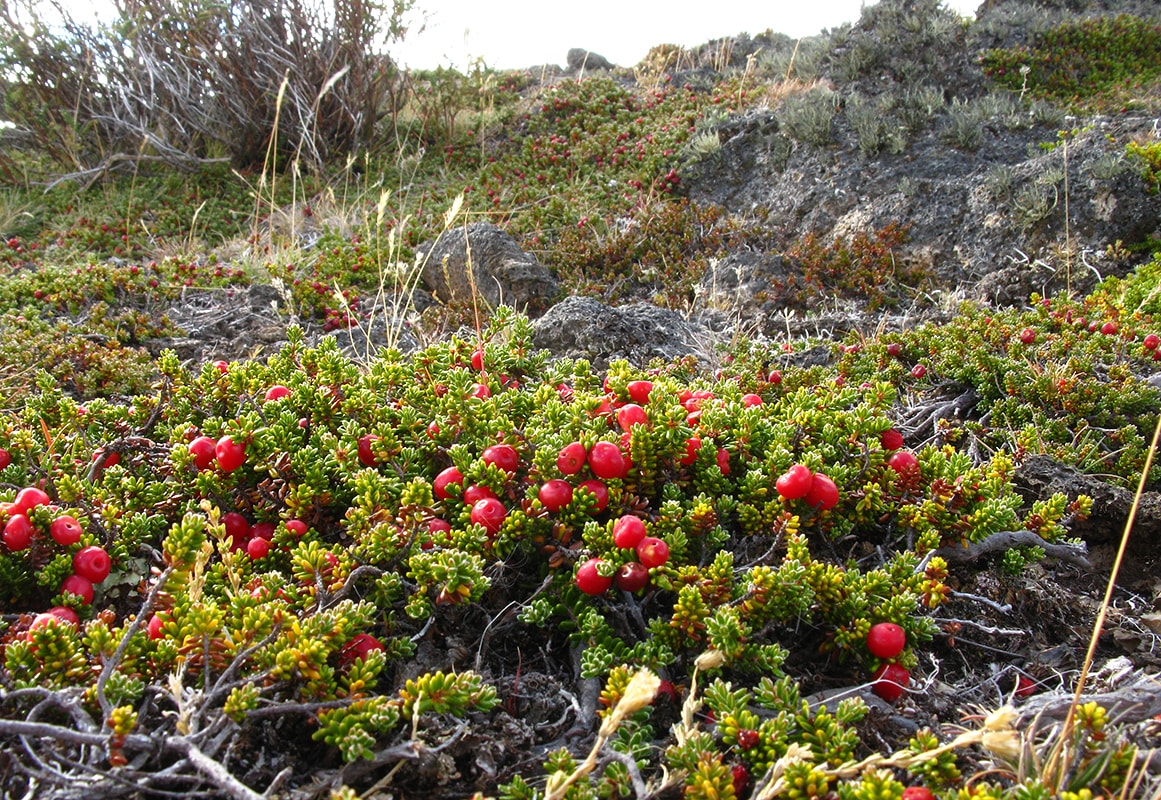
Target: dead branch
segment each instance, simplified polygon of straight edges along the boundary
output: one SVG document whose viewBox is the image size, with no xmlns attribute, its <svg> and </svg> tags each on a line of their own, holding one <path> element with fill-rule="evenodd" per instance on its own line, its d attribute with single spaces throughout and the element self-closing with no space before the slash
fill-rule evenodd
<svg viewBox="0 0 1161 800">
<path fill-rule="evenodd" d="M 959 564 L 970 563 L 992 554 L 1023 546 L 1033 546 L 1041 548 L 1048 557 L 1089 570 L 1093 567 L 1086 557 L 1087 549 L 1083 543 L 1052 543 L 1045 540 L 1033 531 L 1023 530 L 996 532 L 982 541 L 969 543 L 965 546 L 953 545 L 939 548 L 934 554 L 943 558 L 950 564 Z"/>
</svg>

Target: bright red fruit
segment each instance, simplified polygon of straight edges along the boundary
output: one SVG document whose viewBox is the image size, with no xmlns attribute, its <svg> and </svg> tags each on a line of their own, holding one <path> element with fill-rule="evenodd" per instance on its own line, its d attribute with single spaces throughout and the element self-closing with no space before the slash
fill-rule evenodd
<svg viewBox="0 0 1161 800">
<path fill-rule="evenodd" d="M 217 360 L 211 363 L 221 374 L 227 373 L 229 368 L 229 364 L 224 360 Z"/>
<path fill-rule="evenodd" d="M 646 380 L 637 380 L 628 382 L 626 389 L 632 402 L 643 405 L 648 403 L 653 386 L 653 382 Z"/>
<path fill-rule="evenodd" d="M 58 606 L 45 612 L 40 613 L 35 616 L 25 635 L 26 641 L 32 641 L 34 632 L 49 625 L 57 625 L 70 624 L 76 627 L 79 623 L 79 616 L 70 608 Z M 68 612 L 72 617 L 65 616 L 64 612 Z"/>
<path fill-rule="evenodd" d="M 463 502 L 469 506 L 473 505 L 480 500 L 487 498 L 497 498 L 495 492 L 487 486 L 476 484 L 468 486 L 463 492 L 462 497 Z"/>
<path fill-rule="evenodd" d="M 308 531 L 309 527 L 306 522 L 298 519 L 290 519 L 285 522 L 285 526 L 289 533 L 297 537 L 301 537 Z"/>
<path fill-rule="evenodd" d="M 486 399 L 491 397 L 491 392 L 487 385 L 479 383 L 474 383 L 469 394 L 470 397 L 474 397 L 478 399 Z"/>
<path fill-rule="evenodd" d="M 892 428 L 884 431 L 880 435 L 880 443 L 884 450 L 893 451 L 900 449 L 904 444 L 904 436 L 897 430 Z"/>
<path fill-rule="evenodd" d="M 749 784 L 750 778 L 750 772 L 744 764 L 738 763 L 731 766 L 731 776 L 735 797 L 741 797 Z"/>
<path fill-rule="evenodd" d="M 624 457 L 620 449 L 616 444 L 606 441 L 599 441 L 592 446 L 588 456 L 589 465 L 593 472 L 598 478 L 606 479 L 622 478 L 626 470 Z"/>
<path fill-rule="evenodd" d="M 53 520 L 50 526 L 50 536 L 60 545 L 66 547 L 78 542 L 83 532 L 81 525 L 73 516 L 63 515 Z"/>
<path fill-rule="evenodd" d="M 745 751 L 751 750 L 759 744 L 761 740 L 759 733 L 755 730 L 751 729 L 740 729 L 737 734 L 737 739 L 739 748 Z"/>
<path fill-rule="evenodd" d="M 780 370 L 772 370 L 767 377 L 768 382 L 773 385 L 777 385 L 781 383 L 782 379 L 782 375 Z"/>
<path fill-rule="evenodd" d="M 377 638 L 369 634 L 363 633 L 355 636 L 342 647 L 339 652 L 338 661 L 340 668 L 346 669 L 352 665 L 358 660 L 364 660 L 371 651 L 383 651 L 384 647 Z"/>
<path fill-rule="evenodd" d="M 433 491 L 437 498 L 444 500 L 452 496 L 447 487 L 457 484 L 462 486 L 464 480 L 464 476 L 454 465 L 441 471 L 436 477 L 433 482 Z"/>
<path fill-rule="evenodd" d="M 471 353 L 470 362 L 473 369 L 477 371 L 482 371 L 484 364 L 484 353 L 482 348 L 478 348 Z"/>
<path fill-rule="evenodd" d="M 3 539 L 6 546 L 9 550 L 15 552 L 24 550 L 30 545 L 34 529 L 28 517 L 23 514 L 14 514 L 6 523 L 3 532 Z"/>
<path fill-rule="evenodd" d="M 165 617 L 159 613 L 155 613 L 150 618 L 147 624 L 147 635 L 150 640 L 157 640 L 163 637 L 162 629 L 165 622 Z"/>
<path fill-rule="evenodd" d="M 234 440 L 232 436 L 227 435 L 218 440 L 215 447 L 215 453 L 218 464 L 223 472 L 230 473 L 242 466 L 245 461 L 245 445 Z"/>
<path fill-rule="evenodd" d="M 638 559 L 647 569 L 663 566 L 668 562 L 670 553 L 668 544 L 660 538 L 647 536 L 638 543 L 635 549 Z"/>
<path fill-rule="evenodd" d="M 49 504 L 50 498 L 41 488 L 29 486 L 21 489 L 17 494 L 11 508 L 12 514 L 23 514 L 27 515 L 29 511 L 36 507 Z"/>
<path fill-rule="evenodd" d="M 802 498 L 810 491 L 813 480 L 813 473 L 806 465 L 796 464 L 788 469 L 785 473 L 776 480 L 775 486 L 780 495 L 787 500 L 793 500 Z"/>
<path fill-rule="evenodd" d="M 556 512 L 568 505 L 572 500 L 573 493 L 572 486 L 566 481 L 562 479 L 552 479 L 543 484 L 538 491 L 538 496 L 541 502 L 549 511 Z"/>
<path fill-rule="evenodd" d="M 374 444 L 381 438 L 377 435 L 373 434 L 365 434 L 358 439 L 357 447 L 358 459 L 363 466 L 372 468 L 377 466 L 379 462 L 377 457 L 373 451 Z"/>
<path fill-rule="evenodd" d="M 74 574 L 65 578 L 60 587 L 60 592 L 73 594 L 81 597 L 83 604 L 88 605 L 92 603 L 94 596 L 93 583 L 85 577 Z"/>
<path fill-rule="evenodd" d="M 1161 347 L 1161 337 L 1154 333 L 1150 333 L 1144 337 L 1143 342 L 1145 349 L 1153 351 L 1157 350 L 1160 345 Z"/>
<path fill-rule="evenodd" d="M 1036 332 L 1030 328 L 1026 328 L 1022 330 L 1019 338 L 1022 343 L 1030 345 L 1036 341 Z"/>
<path fill-rule="evenodd" d="M 616 412 L 616 417 L 618 424 L 624 432 L 631 432 L 633 425 L 639 425 L 648 426 L 648 417 L 647 413 L 643 407 L 635 403 L 627 403 Z"/>
<path fill-rule="evenodd" d="M 483 498 L 473 505 L 470 514 L 471 523 L 482 525 L 490 536 L 496 534 L 499 530 L 507 516 L 507 510 L 501 501 L 496 498 Z"/>
<path fill-rule="evenodd" d="M 679 460 L 682 465 L 689 466 L 696 462 L 698 452 L 703 441 L 698 437 L 694 436 L 687 439 L 685 443 L 685 453 Z"/>
<path fill-rule="evenodd" d="M 612 584 L 613 578 L 602 576 L 597 569 L 605 562 L 599 558 L 591 558 L 580 565 L 577 570 L 575 581 L 577 588 L 584 593 L 593 596 L 602 594 L 608 590 Z"/>
<path fill-rule="evenodd" d="M 724 476 L 728 476 L 730 473 L 730 456 L 728 451 L 724 448 L 719 448 L 714 456 L 718 467 Z"/>
<path fill-rule="evenodd" d="M 921 379 L 925 377 L 927 373 L 927 366 L 921 363 L 916 363 L 911 370 L 911 375 L 917 379 Z"/>
<path fill-rule="evenodd" d="M 0 448 L 0 470 L 5 469 L 11 462 L 11 454 L 6 448 Z"/>
<path fill-rule="evenodd" d="M 264 398 L 266 402 L 272 402 L 286 397 L 290 395 L 290 390 L 288 387 L 281 385 L 274 385 L 267 390 Z"/>
<path fill-rule="evenodd" d="M 1015 697 L 1026 698 L 1034 694 L 1036 691 L 1038 684 L 1030 678 L 1024 675 L 1017 675 L 1014 691 Z"/>
<path fill-rule="evenodd" d="M 887 353 L 892 357 L 897 357 L 901 355 L 902 351 L 902 345 L 897 342 L 892 342 L 887 345 Z"/>
<path fill-rule="evenodd" d="M 578 488 L 582 488 L 587 490 L 594 495 L 596 502 L 595 512 L 598 513 L 602 512 L 607 508 L 609 500 L 609 494 L 607 486 L 600 480 L 591 479 L 582 482 Z"/>
<path fill-rule="evenodd" d="M 221 516 L 221 521 L 225 528 L 226 535 L 231 541 L 232 548 L 237 549 L 245 545 L 251 536 L 251 527 L 249 521 L 239 512 L 229 512 Z"/>
<path fill-rule="evenodd" d="M 257 561 L 265 558 L 269 553 L 271 545 L 269 540 L 258 537 L 254 537 L 249 540 L 246 545 L 246 550 L 250 558 Z"/>
<path fill-rule="evenodd" d="M 251 539 L 261 539 L 268 542 L 272 540 L 277 527 L 275 522 L 264 521 L 266 522 L 258 522 L 251 526 L 250 531 L 250 535 Z"/>
<path fill-rule="evenodd" d="M 744 394 L 741 399 L 743 406 L 748 407 L 753 407 L 763 405 L 764 401 L 760 395 L 752 393 Z"/>
<path fill-rule="evenodd" d="M 639 517 L 627 514 L 622 516 L 613 524 L 613 540 L 615 545 L 620 548 L 629 549 L 635 548 L 645 537 L 647 532 L 645 524 Z"/>
<path fill-rule="evenodd" d="M 582 443 L 574 441 L 561 449 L 556 461 L 557 467 L 563 475 L 573 475 L 578 473 L 583 467 L 587 460 L 587 451 Z"/>
<path fill-rule="evenodd" d="M 52 616 L 63 622 L 74 625 L 79 625 L 79 617 L 74 609 L 64 606 L 55 606 L 48 609 L 44 614 Z"/>
<path fill-rule="evenodd" d="M 626 562 L 620 566 L 614 577 L 614 581 L 618 589 L 629 592 L 636 592 L 644 588 L 649 582 L 649 573 L 647 568 L 639 562 Z"/>
<path fill-rule="evenodd" d="M 892 659 L 899 655 L 903 650 L 906 644 L 906 635 L 902 627 L 894 623 L 888 622 L 880 622 L 871 627 L 866 637 L 866 644 L 871 654 L 880 659 Z"/>
<path fill-rule="evenodd" d="M 208 468 L 216 461 L 216 441 L 208 436 L 199 436 L 191 441 L 188 446 L 189 453 L 193 457 L 196 468 L 200 471 Z"/>
<path fill-rule="evenodd" d="M 484 450 L 481 457 L 486 464 L 494 465 L 508 473 L 514 473 L 518 468 L 520 461 L 519 453 L 513 446 L 506 444 L 499 444 L 490 446 Z"/>
<path fill-rule="evenodd" d="M 827 510 L 834 507 L 839 501 L 839 490 L 832 479 L 821 473 L 816 473 L 813 477 L 811 486 L 805 497 L 807 504 L 819 510 Z"/>
<path fill-rule="evenodd" d="M 1118 333 L 1119 327 L 1115 321 L 1106 321 L 1100 328 L 1100 332 L 1105 335 L 1114 335 Z"/>
<path fill-rule="evenodd" d="M 873 681 L 871 688 L 876 695 L 888 702 L 893 703 L 901 697 L 909 684 L 910 674 L 909 670 L 897 664 L 887 663 L 880 666 L 872 675 Z"/>
<path fill-rule="evenodd" d="M 83 548 L 75 553 L 73 557 L 73 567 L 76 574 L 96 584 L 100 583 L 108 577 L 111 569 L 111 560 L 109 555 L 102 547 L 93 545 Z"/>
<path fill-rule="evenodd" d="M 901 478 L 910 478 L 918 475 L 919 470 L 919 466 L 917 458 L 911 451 L 903 450 L 898 450 L 891 455 L 887 460 L 886 465 L 896 472 Z"/>
<path fill-rule="evenodd" d="M 935 796 L 927 787 L 921 786 L 911 786 L 904 789 L 902 793 L 902 800 L 935 800 Z"/>
</svg>

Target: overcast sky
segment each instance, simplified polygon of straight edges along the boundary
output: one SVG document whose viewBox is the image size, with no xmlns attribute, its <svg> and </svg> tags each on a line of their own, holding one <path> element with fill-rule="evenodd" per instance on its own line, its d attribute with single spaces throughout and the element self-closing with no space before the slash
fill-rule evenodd
<svg viewBox="0 0 1161 800">
<path fill-rule="evenodd" d="M 639 63 L 652 46 L 666 43 L 692 47 L 717 38 L 745 33 L 756 34 L 768 29 L 795 37 L 809 36 L 858 19 L 864 0 L 648 0 L 416 0 L 416 19 L 426 17 L 426 31 L 411 34 L 390 48 L 396 60 L 412 68 L 431 68 L 445 64 L 464 69 L 472 59 L 482 58 L 488 66 L 499 69 L 528 67 L 544 64 L 564 65 L 569 48 L 583 47 L 625 67 Z M 59 0 L 77 19 L 110 15 L 112 0 Z M 982 0 L 944 0 L 944 5 L 970 18 Z"/>
<path fill-rule="evenodd" d="M 584 47 L 620 65 L 631 66 L 639 62 L 653 45 L 667 43 L 689 46 L 744 32 L 754 34 L 770 29 L 795 37 L 809 36 L 859 18 L 863 0 L 670 0 L 666 2 L 641 2 L 637 0 L 581 0 L 577 3 L 537 0 L 417 0 L 428 13 L 427 30 L 392 48 L 393 56 L 408 66 L 422 69 L 448 63 L 463 68 L 470 58 L 480 57 L 493 68 L 519 68 L 548 63 L 564 65 L 566 53 L 571 47 Z M 970 18 L 982 0 L 944 0 L 944 5 Z"/>
</svg>

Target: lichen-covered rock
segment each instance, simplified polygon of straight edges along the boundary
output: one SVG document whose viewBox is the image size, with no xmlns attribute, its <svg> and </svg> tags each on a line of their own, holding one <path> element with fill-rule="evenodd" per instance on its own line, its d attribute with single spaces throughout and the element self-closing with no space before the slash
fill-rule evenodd
<svg viewBox="0 0 1161 800">
<path fill-rule="evenodd" d="M 478 222 L 446 231 L 436 240 L 420 246 L 418 256 L 421 261 L 423 281 L 439 301 L 460 305 L 470 303 L 474 294 L 493 307 L 503 304 L 527 311 L 531 317 L 543 312 L 558 290 L 558 281 L 535 257 L 521 249 L 511 236 L 490 222 Z"/>
<path fill-rule="evenodd" d="M 604 57 L 598 54 L 583 48 L 571 48 L 568 52 L 566 58 L 567 67 L 570 72 L 605 70 L 611 70 L 615 66 Z"/>
</svg>

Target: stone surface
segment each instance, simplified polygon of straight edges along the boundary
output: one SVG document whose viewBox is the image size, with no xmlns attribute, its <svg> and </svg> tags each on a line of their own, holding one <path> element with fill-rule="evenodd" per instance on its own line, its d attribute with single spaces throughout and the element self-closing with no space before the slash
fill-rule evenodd
<svg viewBox="0 0 1161 800">
<path fill-rule="evenodd" d="M 477 222 L 447 231 L 436 240 L 420 246 L 417 253 L 423 264 L 422 280 L 440 302 L 461 305 L 470 304 L 475 293 L 489 306 L 510 305 L 533 316 L 542 313 L 558 290 L 557 279 L 531 255 L 522 250 L 512 237 L 490 222 Z"/>
<path fill-rule="evenodd" d="M 608 61 L 605 57 L 583 48 L 572 48 L 567 53 L 566 62 L 569 72 L 611 70 L 615 65 Z"/>
</svg>

